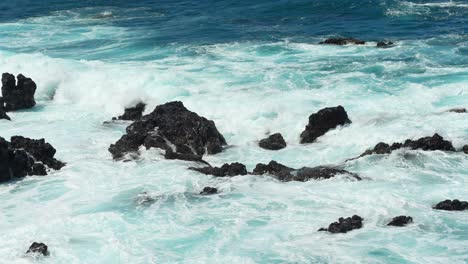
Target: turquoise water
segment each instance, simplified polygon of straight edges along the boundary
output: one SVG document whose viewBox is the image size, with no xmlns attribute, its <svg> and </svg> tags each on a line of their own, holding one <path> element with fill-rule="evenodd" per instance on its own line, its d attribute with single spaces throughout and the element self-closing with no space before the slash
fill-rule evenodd
<svg viewBox="0 0 468 264">
<path fill-rule="evenodd" d="M 400 150 L 386 156 L 370 156 L 344 164 L 345 169 L 360 174 L 365 180 L 358 182 L 343 178 L 320 181 L 282 183 L 265 176 L 215 178 L 187 170 L 191 162 L 164 160 L 158 150 L 142 151 L 141 159 L 130 162 L 114 162 L 107 148 L 125 132 L 126 123 L 102 124 L 139 100 L 148 102 L 147 112 L 167 101 L 180 100 L 191 110 L 212 120 L 232 147 L 219 154 L 204 157 L 213 165 L 239 161 L 252 170 L 256 163 L 274 160 L 293 167 L 339 164 L 381 141 L 394 142 L 438 133 L 451 141 L 457 149 L 468 142 L 468 122 L 465 114 L 445 113 L 448 108 L 468 106 L 468 1 L 304 1 L 250 2 L 132 1 L 20 1 L 0 4 L 0 72 L 22 73 L 36 81 L 38 106 L 33 109 L 10 113 L 13 122 L 0 121 L 1 137 L 16 135 L 45 139 L 57 149 L 57 158 L 67 162 L 67 167 L 46 177 L 29 177 L 23 180 L 0 185 L 0 263 L 468 263 L 468 213 L 435 211 L 430 207 L 443 199 L 468 199 L 468 159 L 465 154 Z M 301 145 L 298 138 L 310 115 L 322 107 L 344 105 L 353 124 L 327 133 L 314 144 Z M 344 234 L 332 235 L 316 231 L 341 217 L 355 214 L 364 217 L 364 228 Z M 335 34 L 370 40 L 365 46 L 316 46 L 318 41 Z M 260 149 L 256 142 L 267 134 L 281 132 L 288 143 L 288 148 L 276 152 Z M 34 240 L 49 245 L 51 256 L 41 259 L 25 258 L 24 253 Z M 389 228 L 384 225 L 396 215 L 411 215 L 415 223 L 404 228 Z M 214 186 L 222 190 L 220 195 L 201 197 L 196 194 L 205 186 Z M 390 39 L 398 44 L 392 49 L 375 49 L 376 40 Z M 137 196 L 145 191 L 157 198 L 154 204 L 140 204 Z"/>
</svg>

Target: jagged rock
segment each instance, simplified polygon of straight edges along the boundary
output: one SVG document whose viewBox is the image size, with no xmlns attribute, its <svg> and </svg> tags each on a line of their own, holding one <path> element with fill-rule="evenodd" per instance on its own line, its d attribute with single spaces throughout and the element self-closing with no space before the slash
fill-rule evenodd
<svg viewBox="0 0 468 264">
<path fill-rule="evenodd" d="M 262 148 L 270 150 L 279 150 L 285 148 L 287 144 L 286 143 L 284 139 L 280 133 L 276 133 L 271 135 L 267 138 L 263 139 L 259 141 L 259 146 Z"/>
<path fill-rule="evenodd" d="M 109 147 L 109 150 L 115 159 L 121 158 L 127 153 L 133 152 L 137 151 L 139 146 L 144 145 L 147 149 L 152 147 L 159 148 L 166 150 L 171 150 L 176 153 L 183 154 L 192 154 L 200 156 L 207 154 L 215 154 L 221 152 L 223 147 L 226 143 L 224 138 L 217 129 L 213 121 L 208 120 L 186 109 L 181 102 L 170 102 L 163 105 L 158 105 L 154 111 L 131 124 L 126 130 L 127 134 Z"/>
<path fill-rule="evenodd" d="M 413 221 L 412 217 L 408 216 L 396 216 L 398 217 L 394 217 L 387 225 L 388 226 L 396 226 L 400 227 L 405 226 L 413 222 Z"/>
<path fill-rule="evenodd" d="M 322 166 L 315 167 L 311 168 L 309 167 L 305 167 L 298 169 L 294 169 L 283 165 L 271 160 L 269 164 L 258 163 L 252 173 L 252 174 L 259 175 L 268 174 L 276 178 L 281 181 L 303 181 L 313 180 L 328 179 L 333 177 L 339 174 L 346 174 L 358 180 L 362 180 L 357 174 L 349 172 L 345 170 L 330 167 Z"/>
<path fill-rule="evenodd" d="M 5 108 L 3 107 L 3 103 L 1 103 L 0 106 L 0 119 L 2 119 L 11 120 L 11 119 L 7 114 Z"/>
<path fill-rule="evenodd" d="M 468 154 L 468 145 L 465 145 L 462 147 L 462 151 L 466 154 Z"/>
<path fill-rule="evenodd" d="M 55 170 L 60 170 L 66 164 L 54 158 L 56 150 L 52 145 L 48 143 L 43 139 L 37 139 L 39 140 L 27 138 L 20 136 L 12 136 L 11 139 L 11 143 L 13 147 L 19 149 L 23 149 L 32 155 L 36 161 L 41 161 L 42 163 Z"/>
<path fill-rule="evenodd" d="M 452 211 L 457 211 L 468 210 L 468 202 L 466 201 L 460 201 L 456 199 L 454 200 L 447 200 L 439 202 L 438 204 L 433 207 L 434 209 Z"/>
<path fill-rule="evenodd" d="M 34 253 L 38 254 L 42 254 L 43 256 L 47 256 L 49 255 L 48 246 L 43 243 L 33 242 L 32 244 L 27 251 L 26 254 Z"/>
<path fill-rule="evenodd" d="M 146 104 L 141 102 L 136 105 L 136 106 L 128 108 L 125 108 L 124 113 L 124 114 L 116 118 L 115 116 L 113 119 L 114 120 L 122 120 L 133 121 L 137 120 L 141 118 L 145 109 L 146 105 Z"/>
<path fill-rule="evenodd" d="M 337 45 L 343 45 L 352 44 L 361 45 L 365 44 L 365 41 L 360 40 L 353 38 L 329 38 L 324 41 L 318 43 L 320 44 Z"/>
<path fill-rule="evenodd" d="M 389 42 L 385 42 L 381 41 L 377 43 L 377 47 L 380 48 L 387 48 L 394 47 L 394 43 L 390 41 Z"/>
<path fill-rule="evenodd" d="M 448 112 L 461 113 L 467 113 L 467 109 L 465 108 L 454 108 L 449 110 L 448 111 Z"/>
<path fill-rule="evenodd" d="M 433 151 L 437 150 L 446 151 L 455 151 L 455 149 L 450 141 L 444 140 L 441 136 L 436 133 L 431 137 L 424 137 L 416 140 L 412 140 L 408 139 L 403 143 L 394 143 L 391 145 L 381 142 L 376 145 L 373 149 L 366 150 L 363 154 L 355 158 L 349 159 L 346 161 L 357 159 L 364 156 L 376 154 L 389 154 L 393 151 L 402 148 L 408 148 L 414 150 L 419 149 L 427 151 Z"/>
<path fill-rule="evenodd" d="M 319 137 L 323 135 L 330 130 L 343 125 L 351 123 L 345 110 L 341 105 L 336 107 L 324 108 L 313 114 L 309 118 L 309 122 L 305 129 L 301 134 L 301 143 L 311 143 L 315 141 Z"/>
<path fill-rule="evenodd" d="M 193 170 L 208 175 L 212 175 L 218 177 L 224 177 L 228 176 L 230 177 L 240 175 L 246 175 L 247 171 L 245 165 L 236 162 L 236 163 L 227 164 L 227 163 L 223 165 L 220 167 L 207 167 L 199 168 L 191 167 L 188 169 Z"/>
<path fill-rule="evenodd" d="M 317 231 L 327 231 L 331 233 L 346 233 L 352 230 L 362 228 L 363 224 L 362 225 L 363 218 L 359 217 L 361 216 L 354 215 L 351 217 L 344 218 L 340 218 L 339 217 L 338 222 L 331 223 L 328 228 L 321 228 Z"/>
<path fill-rule="evenodd" d="M 199 195 L 211 195 L 216 194 L 218 193 L 218 189 L 213 187 L 204 187 L 203 191 L 199 193 L 201 194 Z"/>
<path fill-rule="evenodd" d="M 31 79 L 26 77 L 21 74 L 17 75 L 17 83 L 16 83 L 14 75 L 7 73 L 3 73 L 2 78 L 2 93 L 6 111 L 11 111 L 15 110 L 31 108 L 35 106 L 36 104 L 34 96 L 36 90 L 36 86 L 35 82 Z"/>
</svg>

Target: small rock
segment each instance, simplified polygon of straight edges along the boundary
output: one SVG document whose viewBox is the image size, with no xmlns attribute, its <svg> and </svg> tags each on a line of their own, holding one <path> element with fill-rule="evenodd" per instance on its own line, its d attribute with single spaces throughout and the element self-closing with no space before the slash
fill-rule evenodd
<svg viewBox="0 0 468 264">
<path fill-rule="evenodd" d="M 454 108 L 449 110 L 448 111 L 448 112 L 461 113 L 467 113 L 467 109 L 465 108 Z"/>
<path fill-rule="evenodd" d="M 456 199 L 454 200 L 447 200 L 439 202 L 438 204 L 433 207 L 434 209 L 450 211 L 459 211 L 468 210 L 468 202 L 466 201 L 460 201 Z"/>
<path fill-rule="evenodd" d="M 188 169 L 193 170 L 208 175 L 212 175 L 218 177 L 224 177 L 228 176 L 230 177 L 240 175 L 246 175 L 247 171 L 245 165 L 235 162 L 237 163 L 225 164 L 221 166 L 223 167 L 209 167 L 197 168 L 191 167 Z"/>
<path fill-rule="evenodd" d="M 11 111 L 15 110 L 31 108 L 35 106 L 36 104 L 34 96 L 36 90 L 36 86 L 35 82 L 31 79 L 26 77 L 21 74 L 17 75 L 17 83 L 16 83 L 14 75 L 7 73 L 3 73 L 2 78 L 2 88 L 1 88 L 6 111 Z"/>
<path fill-rule="evenodd" d="M 122 120 L 133 121 L 137 120 L 141 118 L 146 107 L 146 104 L 141 102 L 136 105 L 136 106 L 128 108 L 125 108 L 124 113 L 124 114 L 116 118 L 114 116 L 113 120 Z"/>
<path fill-rule="evenodd" d="M 218 189 L 213 187 L 204 187 L 203 191 L 199 193 L 201 194 L 199 195 L 211 195 L 216 194 L 218 193 Z"/>
<path fill-rule="evenodd" d="M 365 44 L 365 41 L 360 40 L 352 38 L 329 38 L 324 41 L 318 43 L 320 44 L 337 45 L 343 45 L 352 44 L 361 45 Z"/>
<path fill-rule="evenodd" d="M 380 48 L 389 48 L 394 46 L 394 43 L 390 41 L 389 42 L 385 42 L 381 41 L 377 43 L 377 47 Z"/>
<path fill-rule="evenodd" d="M 465 145 L 462 147 L 462 151 L 466 154 L 468 154 L 468 145 Z"/>
<path fill-rule="evenodd" d="M 394 217 L 387 225 L 388 226 L 396 226 L 400 227 L 405 226 L 408 224 L 412 223 L 413 221 L 412 217 L 408 216 L 396 216 L 398 217 Z"/>
<path fill-rule="evenodd" d="M 301 140 L 301 143 L 311 143 L 315 141 L 319 137 L 323 135 L 330 130 L 342 125 L 350 124 L 351 122 L 345 110 L 341 105 L 336 107 L 324 108 L 313 114 L 309 116 L 309 122 L 300 136 Z"/>
<path fill-rule="evenodd" d="M 279 150 L 285 148 L 287 144 L 286 143 L 284 139 L 280 133 L 276 133 L 272 135 L 271 135 L 267 138 L 260 140 L 259 145 L 262 148 L 270 150 Z"/>
<path fill-rule="evenodd" d="M 47 245 L 46 245 L 43 243 L 33 242 L 32 244 L 27 251 L 26 254 L 34 253 L 41 254 L 44 256 L 48 256 L 49 254 Z"/>
<path fill-rule="evenodd" d="M 321 228 L 317 231 L 327 231 L 331 233 L 346 233 L 352 230 L 362 228 L 363 224 L 362 225 L 363 218 L 359 217 L 361 216 L 354 215 L 352 217 L 344 218 L 340 218 L 339 217 L 338 222 L 331 223 L 328 228 Z"/>
<path fill-rule="evenodd" d="M 0 106 L 0 119 L 2 119 L 11 120 L 11 119 L 7 114 L 5 108 L 2 106 Z"/>
</svg>

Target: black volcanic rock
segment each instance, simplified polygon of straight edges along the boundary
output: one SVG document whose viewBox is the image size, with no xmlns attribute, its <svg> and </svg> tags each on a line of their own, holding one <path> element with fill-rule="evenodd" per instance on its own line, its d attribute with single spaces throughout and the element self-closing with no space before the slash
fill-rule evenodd
<svg viewBox="0 0 468 264">
<path fill-rule="evenodd" d="M 387 225 L 388 226 L 395 226 L 400 227 L 405 226 L 413 222 L 413 221 L 412 217 L 408 216 L 396 216 L 398 217 L 394 217 Z"/>
<path fill-rule="evenodd" d="M 21 74 L 17 75 L 17 83 L 16 83 L 14 75 L 7 73 L 3 73 L 2 76 L 2 88 L 1 88 L 6 111 L 11 111 L 15 110 L 31 108 L 35 106 L 36 104 L 34 96 L 36 90 L 36 86 L 35 82 L 31 79 L 26 77 Z"/>
<path fill-rule="evenodd" d="M 146 104 L 141 102 L 136 105 L 137 106 L 126 108 L 125 107 L 124 114 L 116 118 L 114 116 L 113 120 L 121 120 L 134 121 L 140 119 L 143 115 L 146 105 Z"/>
<path fill-rule="evenodd" d="M 459 113 L 467 113 L 467 109 L 465 108 L 452 108 L 454 109 L 449 109 L 448 112 Z"/>
<path fill-rule="evenodd" d="M 48 246 L 43 243 L 33 242 L 32 244 L 27 251 L 26 254 L 34 253 L 38 254 L 42 254 L 44 256 L 48 256 L 49 254 L 48 250 Z"/>
<path fill-rule="evenodd" d="M 372 149 L 367 150 L 362 154 L 358 157 L 346 160 L 352 160 L 369 155 L 378 154 L 389 154 L 393 151 L 402 148 L 408 148 L 413 150 L 420 149 L 426 151 L 433 151 L 437 150 L 446 151 L 455 151 L 455 149 L 450 141 L 444 140 L 441 136 L 436 133 L 431 137 L 424 137 L 416 140 L 412 140 L 408 139 L 403 143 L 394 143 L 391 145 L 381 142 L 379 143 Z"/>
<path fill-rule="evenodd" d="M 362 225 L 363 218 L 359 217 L 361 216 L 354 215 L 351 217 L 344 218 L 340 218 L 339 217 L 338 222 L 331 223 L 328 228 L 321 228 L 317 231 L 327 231 L 331 233 L 346 233 L 352 230 L 362 228 L 363 224 Z"/>
<path fill-rule="evenodd" d="M 468 154 L 468 145 L 465 145 L 462 147 L 462 151 L 466 154 Z"/>
<path fill-rule="evenodd" d="M 270 150 L 279 150 L 285 148 L 287 144 L 286 143 L 284 139 L 280 133 L 276 133 L 271 135 L 267 138 L 263 139 L 259 141 L 259 146 L 262 148 Z"/>
<path fill-rule="evenodd" d="M 353 38 L 329 38 L 324 41 L 318 43 L 320 44 L 337 45 L 343 45 L 352 44 L 361 45 L 365 44 L 365 41 L 360 40 Z"/>
<path fill-rule="evenodd" d="M 131 124 L 126 130 L 127 134 L 109 147 L 109 150 L 115 159 L 123 157 L 126 153 L 135 152 L 142 144 L 148 149 L 153 147 L 171 151 L 181 154 L 192 154 L 200 156 L 207 154 L 215 154 L 221 152 L 223 147 L 226 143 L 224 138 L 217 129 L 213 121 L 208 120 L 186 109 L 181 102 L 171 102 L 157 106 L 154 111 Z"/>
<path fill-rule="evenodd" d="M 200 195 L 211 195 L 216 194 L 218 193 L 218 189 L 213 187 L 204 187 L 204 188 L 200 193 Z"/>
<path fill-rule="evenodd" d="M 315 180 L 328 179 L 334 177 L 339 174 L 346 174 L 358 180 L 362 180 L 357 174 L 349 172 L 348 171 L 331 167 L 321 166 L 311 168 L 309 167 L 305 167 L 298 169 L 294 169 L 283 165 L 271 160 L 269 164 L 258 163 L 252 173 L 252 174 L 257 175 L 261 175 L 265 174 L 270 175 L 281 181 L 300 181 L 304 182 L 310 180 Z"/>
<path fill-rule="evenodd" d="M 0 119 L 2 119 L 11 120 L 11 119 L 7 114 L 5 108 L 3 106 L 3 102 L 0 101 Z"/>
<path fill-rule="evenodd" d="M 325 134 L 330 130 L 340 126 L 346 125 L 351 123 L 345 110 L 341 105 L 336 107 L 324 108 L 313 114 L 309 118 L 309 122 L 304 131 L 300 134 L 301 143 L 311 143 L 315 141 L 319 137 Z"/>
<path fill-rule="evenodd" d="M 388 42 L 381 41 L 379 42 L 378 42 L 376 46 L 379 48 L 387 48 L 394 47 L 394 43 L 390 41 Z"/>
<path fill-rule="evenodd" d="M 12 136 L 11 139 L 11 145 L 15 148 L 19 149 L 23 149 L 27 152 L 33 156 L 36 161 L 39 161 L 51 168 L 56 170 L 60 170 L 66 164 L 54 158 L 56 150 L 50 143 L 46 143 L 44 139 L 37 139 L 39 140 L 27 138 L 20 136 Z"/>
<path fill-rule="evenodd" d="M 438 204 L 433 207 L 434 209 L 450 211 L 459 211 L 468 210 L 468 202 L 466 201 L 460 201 L 456 199 L 454 200 L 447 200 L 439 202 Z"/>
<path fill-rule="evenodd" d="M 246 175 L 247 171 L 245 165 L 236 162 L 236 163 L 227 164 L 227 163 L 223 165 L 220 167 L 207 167 L 199 168 L 191 167 L 188 169 L 192 170 L 208 175 L 212 175 L 218 177 L 224 177 L 228 176 L 230 177 L 240 175 Z"/>
</svg>

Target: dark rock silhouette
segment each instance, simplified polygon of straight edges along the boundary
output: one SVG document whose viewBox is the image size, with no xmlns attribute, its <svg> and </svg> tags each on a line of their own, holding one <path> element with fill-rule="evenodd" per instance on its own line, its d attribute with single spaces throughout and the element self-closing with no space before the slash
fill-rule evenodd
<svg viewBox="0 0 468 264">
<path fill-rule="evenodd" d="M 448 112 L 461 113 L 467 113 L 467 109 L 465 108 L 452 108 L 454 109 L 449 109 Z"/>
<path fill-rule="evenodd" d="M 216 194 L 218 193 L 218 189 L 213 187 L 204 187 L 204 188 L 200 193 L 200 195 L 211 195 Z"/>
<path fill-rule="evenodd" d="M 412 150 L 421 149 L 419 150 L 430 151 L 440 150 L 443 151 L 455 151 L 455 149 L 450 141 L 444 140 L 441 136 L 436 133 L 431 137 L 426 137 L 420 138 L 416 140 L 407 139 L 404 143 L 394 143 L 391 145 L 381 142 L 376 145 L 373 149 L 366 150 L 363 154 L 355 158 L 349 159 L 346 161 L 354 160 L 368 155 L 379 154 L 389 154 L 393 151 L 402 148 L 408 148 Z"/>
<path fill-rule="evenodd" d="M 11 118 L 7 115 L 6 110 L 3 106 L 3 101 L 2 103 L 0 99 L 0 119 L 12 120 L 11 119 Z"/>
<path fill-rule="evenodd" d="M 394 217 L 387 225 L 388 226 L 396 226 L 400 227 L 405 226 L 413 222 L 413 221 L 412 217 L 408 216 L 396 216 L 398 217 Z"/>
<path fill-rule="evenodd" d="M 13 136 L 11 139 L 11 145 L 15 148 L 19 149 L 23 149 L 32 155 L 36 161 L 39 161 L 51 168 L 57 170 L 61 169 L 66 164 L 54 158 L 56 153 L 56 149 L 52 145 L 48 143 L 43 139 L 37 139 L 39 140 L 27 138 L 20 136 Z"/>
<path fill-rule="evenodd" d="M 247 171 L 245 165 L 236 162 L 236 163 L 227 164 L 227 163 L 223 165 L 220 167 L 207 167 L 199 168 L 191 167 L 188 169 L 192 170 L 208 175 L 212 175 L 218 177 L 224 177 L 229 176 L 229 177 L 241 175 L 246 175 Z"/>
<path fill-rule="evenodd" d="M 36 86 L 35 82 L 31 79 L 26 77 L 21 74 L 17 75 L 17 83 L 16 83 L 14 75 L 7 73 L 2 73 L 2 90 L 3 100 L 5 104 L 5 110 L 10 111 L 22 109 L 26 109 L 34 107 L 36 104 L 34 96 L 36 90 Z"/>
<path fill-rule="evenodd" d="M 352 44 L 361 45 L 365 44 L 365 41 L 353 38 L 329 38 L 324 41 L 318 43 L 320 44 L 337 45 L 343 45 Z"/>
<path fill-rule="evenodd" d="M 137 106 L 126 108 L 125 107 L 124 114 L 116 118 L 114 116 L 113 120 L 121 120 L 134 121 L 140 119 L 143 115 L 143 113 L 146 107 L 146 104 L 141 102 L 136 105 Z"/>
<path fill-rule="evenodd" d="M 388 48 L 393 47 L 395 46 L 393 42 L 389 41 L 390 42 L 379 41 L 381 42 L 378 42 L 376 46 L 379 48 Z"/>
<path fill-rule="evenodd" d="M 201 156 L 195 154 L 187 153 L 179 153 L 175 152 L 170 149 L 167 149 L 165 154 L 164 157 L 169 160 L 182 160 L 189 161 L 200 162 L 205 164 L 209 166 L 211 166 L 208 162 L 204 161 Z"/>
<path fill-rule="evenodd" d="M 321 166 L 311 168 L 309 167 L 305 167 L 298 169 L 294 169 L 281 164 L 275 161 L 270 161 L 269 165 L 260 163 L 256 165 L 255 169 L 253 170 L 252 174 L 259 175 L 267 174 L 272 176 L 281 181 L 302 181 L 328 179 L 340 174 L 345 174 L 350 176 L 358 180 L 362 180 L 357 174 L 349 172 L 348 171 L 331 167 Z"/>
<path fill-rule="evenodd" d="M 259 146 L 262 148 L 270 150 L 279 150 L 285 148 L 287 144 L 286 143 L 284 139 L 280 133 L 275 133 L 266 138 L 259 141 Z"/>
<path fill-rule="evenodd" d="M 465 145 L 463 146 L 461 151 L 462 151 L 466 154 L 468 154 L 468 145 Z"/>
<path fill-rule="evenodd" d="M 336 107 L 324 108 L 313 114 L 309 118 L 309 122 L 305 129 L 301 134 L 301 143 L 311 143 L 315 141 L 319 137 L 325 134 L 330 130 L 340 126 L 346 125 L 351 123 L 345 110 L 341 105 Z"/>
<path fill-rule="evenodd" d="M 44 255 L 42 256 L 47 256 L 49 255 L 48 246 L 43 243 L 33 242 L 32 244 L 27 251 L 26 254 L 34 253 Z"/>
<path fill-rule="evenodd" d="M 346 233 L 352 230 L 362 228 L 363 224 L 362 225 L 363 218 L 359 217 L 361 216 L 354 215 L 351 217 L 344 218 L 340 218 L 339 217 L 338 222 L 331 223 L 328 228 L 321 228 L 317 231 L 327 231 L 331 233 Z"/>
<path fill-rule="evenodd" d="M 215 154 L 221 152 L 223 147 L 226 143 L 224 138 L 217 129 L 213 121 L 208 120 L 186 109 L 181 102 L 170 102 L 163 105 L 158 105 L 154 111 L 131 124 L 126 130 L 127 134 L 109 147 L 109 150 L 115 159 L 121 158 L 128 153 L 137 151 L 142 144 L 148 149 L 153 147 L 171 151 L 181 154 L 192 154 L 200 156 L 207 154 Z"/>
<path fill-rule="evenodd" d="M 466 201 L 460 201 L 456 199 L 452 200 L 447 200 L 439 202 L 438 204 L 433 207 L 433 208 L 438 210 L 455 211 L 459 211 L 468 210 L 468 202 Z"/>
</svg>

